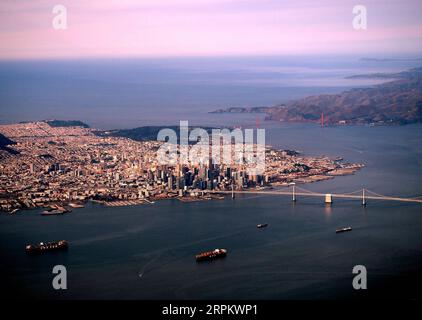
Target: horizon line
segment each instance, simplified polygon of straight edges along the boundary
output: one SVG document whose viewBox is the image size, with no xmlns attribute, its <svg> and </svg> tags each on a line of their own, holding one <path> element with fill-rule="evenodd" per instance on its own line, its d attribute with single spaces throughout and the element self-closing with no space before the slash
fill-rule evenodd
<svg viewBox="0 0 422 320">
<path fill-rule="evenodd" d="M 241 54 L 209 55 L 159 55 L 155 56 L 151 55 L 141 56 L 102 56 L 82 56 L 42 57 L 0 57 L 0 62 L 21 62 L 56 61 L 70 61 L 93 60 L 157 60 L 180 59 L 207 59 L 211 58 L 215 59 L 234 58 L 258 58 L 297 57 L 351 57 L 359 59 L 394 60 L 422 60 L 422 51 L 420 52 L 407 52 L 386 54 L 385 52 L 375 53 L 364 53 L 360 54 L 356 53 L 291 53 L 269 54 Z"/>
</svg>

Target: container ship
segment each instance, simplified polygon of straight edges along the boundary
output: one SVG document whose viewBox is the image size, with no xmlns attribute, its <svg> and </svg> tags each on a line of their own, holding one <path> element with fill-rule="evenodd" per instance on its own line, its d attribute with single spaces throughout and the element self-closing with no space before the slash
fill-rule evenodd
<svg viewBox="0 0 422 320">
<path fill-rule="evenodd" d="M 26 249 L 26 252 L 31 253 L 40 253 L 44 252 L 49 251 L 63 250 L 68 248 L 68 242 L 65 240 L 62 240 L 53 242 L 48 242 L 46 243 L 42 242 L 37 245 L 27 245 L 25 249 Z"/>
<path fill-rule="evenodd" d="M 69 203 L 69 206 L 73 208 L 84 208 L 84 205 L 79 203 Z"/>
<path fill-rule="evenodd" d="M 227 254 L 227 250 L 225 249 L 214 249 L 216 250 L 201 253 L 195 256 L 197 262 L 208 261 L 213 260 L 218 258 L 222 258 L 226 256 Z"/>
<path fill-rule="evenodd" d="M 45 210 L 40 214 L 45 216 L 52 215 L 59 215 L 64 214 L 69 212 L 71 211 L 63 207 L 59 206 L 53 206 L 49 209 Z"/>
<path fill-rule="evenodd" d="M 338 229 L 337 228 L 336 233 L 340 233 L 350 231 L 352 230 L 352 227 L 346 227 L 342 228 Z"/>
</svg>

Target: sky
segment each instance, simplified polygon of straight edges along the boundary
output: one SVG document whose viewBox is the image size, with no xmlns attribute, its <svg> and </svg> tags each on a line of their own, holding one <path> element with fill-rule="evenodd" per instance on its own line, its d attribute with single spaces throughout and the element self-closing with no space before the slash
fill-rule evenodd
<svg viewBox="0 0 422 320">
<path fill-rule="evenodd" d="M 53 0 L 0 0 L 0 59 L 94 58 L 99 57 L 119 58 L 150 57 L 227 56 L 341 54 L 404 54 L 422 52 L 422 0 L 221 0 Z M 354 16 L 352 10 L 355 5 L 364 5 L 367 9 L 367 30 L 354 30 L 352 23 Z M 53 9 L 59 3 L 67 9 L 67 29 L 54 30 L 52 23 L 55 16 Z"/>
</svg>

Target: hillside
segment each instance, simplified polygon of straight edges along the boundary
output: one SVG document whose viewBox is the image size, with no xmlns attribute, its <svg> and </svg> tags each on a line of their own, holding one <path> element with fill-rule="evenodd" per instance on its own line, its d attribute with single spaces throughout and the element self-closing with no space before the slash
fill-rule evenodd
<svg viewBox="0 0 422 320">
<path fill-rule="evenodd" d="M 263 112 L 267 113 L 266 119 L 270 120 L 292 122 L 319 122 L 323 112 L 325 124 L 355 124 L 374 123 L 383 124 L 388 123 L 401 124 L 422 122 L 422 68 L 416 68 L 408 71 L 392 74 L 382 74 L 356 75 L 355 78 L 395 78 L 395 80 L 367 88 L 358 88 L 346 91 L 339 94 L 326 94 L 310 96 L 302 99 L 292 101 L 282 105 L 266 108 L 244 108 L 249 110 L 241 112 Z M 224 112 L 233 112 L 230 108 Z"/>
<path fill-rule="evenodd" d="M 15 142 L 11 140 L 2 134 L 0 134 L 0 147 L 4 147 L 10 145 L 15 144 Z"/>
<path fill-rule="evenodd" d="M 104 136 L 123 137 L 131 139 L 137 141 L 148 141 L 157 139 L 158 132 L 162 129 L 166 128 L 171 129 L 175 131 L 179 139 L 180 138 L 179 134 L 180 126 L 145 126 L 143 127 L 139 127 L 131 129 L 121 129 L 105 131 L 95 131 L 94 133 L 99 136 Z M 213 128 L 209 127 L 205 127 L 204 129 L 210 134 Z M 195 128 L 197 127 L 189 127 L 189 132 Z"/>
<path fill-rule="evenodd" d="M 45 122 L 52 127 L 80 127 L 89 128 L 89 125 L 81 121 L 77 120 L 46 120 Z"/>
<path fill-rule="evenodd" d="M 7 146 L 9 146 L 15 144 L 17 144 L 16 143 L 8 138 L 2 134 L 0 134 L 0 150 L 6 151 L 7 152 L 11 154 L 18 154 L 19 152 Z"/>
</svg>

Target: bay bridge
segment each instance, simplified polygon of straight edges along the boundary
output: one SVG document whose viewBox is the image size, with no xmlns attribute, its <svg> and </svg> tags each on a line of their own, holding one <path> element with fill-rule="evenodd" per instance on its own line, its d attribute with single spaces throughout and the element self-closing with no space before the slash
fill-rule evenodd
<svg viewBox="0 0 422 320">
<path fill-rule="evenodd" d="M 230 194 L 234 199 L 236 194 L 245 194 L 280 195 L 290 196 L 293 202 L 297 201 L 298 197 L 317 197 L 322 198 L 327 205 L 333 203 L 333 199 L 353 199 L 360 200 L 362 205 L 366 205 L 368 200 L 379 200 L 394 201 L 412 203 L 422 203 L 422 196 L 410 198 L 387 196 L 379 194 L 364 188 L 348 193 L 325 193 L 315 192 L 296 186 L 295 183 L 290 183 L 291 190 L 282 189 L 272 190 L 234 190 L 233 186 L 231 190 L 203 190 L 204 193 L 226 194 Z"/>
</svg>

